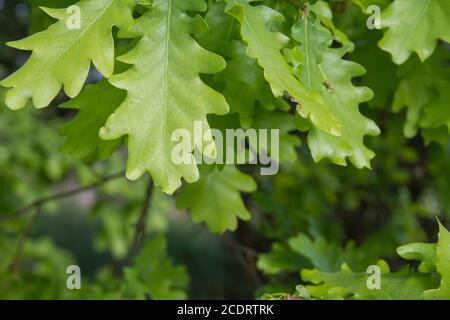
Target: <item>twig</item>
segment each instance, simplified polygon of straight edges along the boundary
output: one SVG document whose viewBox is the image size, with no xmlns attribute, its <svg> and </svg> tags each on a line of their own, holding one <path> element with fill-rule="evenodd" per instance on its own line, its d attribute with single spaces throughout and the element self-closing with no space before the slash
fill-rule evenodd
<svg viewBox="0 0 450 320">
<path fill-rule="evenodd" d="M 146 234 L 146 224 L 152 196 L 153 190 L 153 183 L 151 180 L 148 184 L 144 199 L 143 205 L 138 220 L 135 225 L 135 232 L 133 241 L 126 256 L 124 260 L 124 264 L 126 265 L 130 263 L 132 258 L 138 253 L 141 247 Z"/>
<path fill-rule="evenodd" d="M 223 237 L 226 243 L 227 244 L 231 247 L 242 253 L 245 256 L 250 259 L 256 259 L 258 255 L 258 254 L 255 250 L 240 243 L 236 241 L 233 237 L 228 234 L 224 234 Z"/>
<path fill-rule="evenodd" d="M 258 253 L 253 249 L 242 244 L 237 241 L 231 236 L 228 234 L 224 234 L 223 237 L 225 244 L 232 250 L 253 283 L 254 284 L 259 287 L 261 283 L 256 266 L 256 262 L 258 257 Z"/>
<path fill-rule="evenodd" d="M 49 196 L 44 197 L 35 201 L 28 205 L 19 209 L 14 212 L 1 216 L 0 217 L 0 221 L 10 220 L 28 212 L 29 211 L 35 208 L 39 208 L 45 203 L 73 196 L 98 187 L 110 181 L 124 176 L 124 171 L 119 173 L 115 174 L 105 177 L 98 181 L 90 185 L 82 187 L 72 190 L 60 192 Z"/>
<path fill-rule="evenodd" d="M 19 270 L 20 263 L 20 259 L 23 249 L 24 244 L 34 225 L 37 219 L 41 213 L 42 209 L 40 205 L 36 205 L 36 210 L 34 214 L 28 224 L 25 230 L 21 235 L 17 244 L 15 251 L 14 257 L 9 267 L 9 270 L 13 273 L 14 273 Z"/>
</svg>

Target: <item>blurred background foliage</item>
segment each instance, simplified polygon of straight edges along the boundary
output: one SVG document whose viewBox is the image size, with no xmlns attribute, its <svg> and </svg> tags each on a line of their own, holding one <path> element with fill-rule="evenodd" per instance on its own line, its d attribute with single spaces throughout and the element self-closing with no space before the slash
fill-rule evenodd
<svg viewBox="0 0 450 320">
<path fill-rule="evenodd" d="M 404 110 L 392 111 L 395 93 L 404 76 L 414 68 L 398 67 L 392 63 L 388 54 L 376 48 L 382 32 L 362 28 L 366 18 L 358 6 L 349 1 L 337 1 L 333 4 L 337 24 L 355 44 L 356 49 L 348 58 L 360 63 L 368 70 L 367 75 L 356 81 L 373 89 L 376 97 L 361 110 L 382 127 L 381 137 L 367 139 L 368 146 L 376 152 L 372 170 L 357 170 L 351 166 L 341 167 L 325 162 L 314 164 L 305 143 L 298 150 L 298 161 L 283 166 L 276 177 L 262 177 L 255 174 L 259 190 L 243 199 L 252 216 L 251 222 L 240 222 L 236 232 L 217 235 L 210 233 L 206 227 L 192 222 L 188 211 L 177 209 L 173 199 L 151 188 L 147 178 L 133 183 L 127 181 L 121 173 L 125 165 L 125 152 L 121 147 L 106 161 L 75 160 L 58 151 L 63 141 L 58 129 L 73 115 L 73 111 L 56 108 L 66 99 L 62 94 L 52 107 L 39 112 L 30 107 L 20 112 L 11 112 L 2 104 L 0 110 L 0 298 L 81 298 L 154 299 L 177 298 L 255 298 L 266 292 L 290 292 L 300 282 L 298 270 L 315 266 L 324 271 L 336 271 L 344 261 L 354 270 L 362 271 L 382 257 L 395 269 L 400 263 L 394 251 L 400 245 L 416 241 L 435 242 L 438 228 L 436 217 L 448 227 L 450 212 L 450 146 L 447 132 L 438 130 L 424 132 L 418 136 L 414 121 Z M 0 72 L 2 78 L 19 67 L 26 60 L 26 53 L 8 48 L 4 43 L 43 29 L 53 21 L 38 9 L 39 5 L 61 7 L 75 2 L 70 0 L 0 0 Z M 72 291 L 66 289 L 66 268 L 73 264 L 80 265 L 83 277 L 82 290 Z M 434 55 L 448 55 L 448 48 L 442 46 Z M 19 211 L 31 203 L 31 210 Z M 93 72 L 90 81 L 98 80 Z M 58 195 L 53 199 L 45 199 L 50 195 Z M 83 192 L 72 192 L 84 187 Z M 251 173 L 253 168 L 243 168 Z M 39 199 L 52 201 L 34 202 Z"/>
</svg>

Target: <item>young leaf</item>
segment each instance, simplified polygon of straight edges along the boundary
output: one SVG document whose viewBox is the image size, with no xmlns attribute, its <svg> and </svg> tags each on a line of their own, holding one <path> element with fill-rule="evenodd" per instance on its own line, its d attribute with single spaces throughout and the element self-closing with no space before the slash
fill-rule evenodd
<svg viewBox="0 0 450 320">
<path fill-rule="evenodd" d="M 424 297 L 427 299 L 450 299 L 450 232 L 447 230 L 439 223 L 439 235 L 438 242 L 436 248 L 436 271 L 440 274 L 441 278 L 440 286 L 438 289 L 434 289 L 424 292 Z"/>
<path fill-rule="evenodd" d="M 178 143 L 170 138 L 175 129 L 185 129 L 194 137 L 194 121 L 201 121 L 205 132 L 209 127 L 205 116 L 210 113 L 223 114 L 228 111 L 228 105 L 222 96 L 204 84 L 199 77 L 200 73 L 210 74 L 217 73 L 225 67 L 225 62 L 221 57 L 207 51 L 198 45 L 190 35 L 197 26 L 195 19 L 190 17 L 185 11 L 205 11 L 206 3 L 202 0 L 185 1 L 181 0 L 155 0 L 150 11 L 138 19 L 125 36 L 141 38 L 136 47 L 118 59 L 133 66 L 127 71 L 115 76 L 110 80 L 113 85 L 128 92 L 126 100 L 122 104 L 109 118 L 100 134 L 103 139 L 114 139 L 128 134 L 128 143 L 129 157 L 127 167 L 127 177 L 133 180 L 138 179 L 146 170 L 150 173 L 156 186 L 160 187 L 163 191 L 171 194 L 180 186 L 182 177 L 189 182 L 198 181 L 199 175 L 193 155 L 189 164 L 175 164 L 171 158 L 171 150 Z M 193 144 L 191 150 L 195 149 Z"/>
<path fill-rule="evenodd" d="M 8 43 L 12 47 L 19 49 L 32 51 L 31 57 L 20 69 L 1 82 L 2 86 L 13 88 L 8 91 L 6 98 L 6 104 L 12 109 L 22 109 L 31 98 L 36 108 L 43 108 L 49 105 L 62 88 L 69 97 L 77 96 L 85 82 L 90 68 L 91 61 L 101 74 L 107 78 L 112 75 L 114 68 L 114 44 L 111 31 L 113 25 L 126 30 L 133 23 L 132 12 L 135 0 L 81 0 L 77 5 L 78 10 L 55 9 L 43 8 L 46 13 L 59 21 L 52 25 L 48 29 L 21 40 Z M 79 22 L 74 15 L 79 14 Z"/>
</svg>

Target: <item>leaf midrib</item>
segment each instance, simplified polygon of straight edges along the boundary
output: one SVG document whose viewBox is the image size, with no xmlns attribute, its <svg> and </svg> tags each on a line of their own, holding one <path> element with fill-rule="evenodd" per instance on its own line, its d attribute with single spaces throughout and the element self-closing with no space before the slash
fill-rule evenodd
<svg viewBox="0 0 450 320">
<path fill-rule="evenodd" d="M 111 0 L 109 4 L 100 12 L 97 17 L 86 26 L 87 27 L 75 37 L 53 60 L 57 60 L 69 50 L 79 39 L 85 35 L 85 34 L 91 27 L 94 24 L 104 15 L 106 11 L 108 11 L 116 0 Z"/>
<path fill-rule="evenodd" d="M 163 132 L 163 152 L 166 164 L 167 163 L 166 144 L 166 130 L 165 130 L 167 123 L 166 124 L 167 118 L 167 109 L 168 87 L 168 76 L 169 54 L 170 32 L 171 23 L 172 5 L 172 0 L 168 0 L 167 4 L 168 4 L 167 10 L 166 25 L 165 49 L 164 60 L 164 106 L 163 123 L 164 121 Z M 165 168 L 165 175 L 168 179 L 168 166 L 164 166 Z"/>
</svg>

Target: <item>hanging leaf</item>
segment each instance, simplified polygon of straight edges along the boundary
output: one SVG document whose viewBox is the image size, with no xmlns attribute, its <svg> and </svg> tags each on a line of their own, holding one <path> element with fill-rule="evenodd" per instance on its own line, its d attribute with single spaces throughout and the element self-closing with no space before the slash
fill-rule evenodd
<svg viewBox="0 0 450 320">
<path fill-rule="evenodd" d="M 103 139 L 116 139 L 127 134 L 129 157 L 127 167 L 127 177 L 136 181 L 145 171 L 150 173 L 156 186 L 160 187 L 163 191 L 172 194 L 181 184 L 181 177 L 191 183 L 199 179 L 199 174 L 193 155 L 187 163 L 175 164 L 171 156 L 172 149 L 178 143 L 172 140 L 172 133 L 178 129 L 186 129 L 193 139 L 195 121 L 200 121 L 205 132 L 209 127 L 206 117 L 208 113 L 225 114 L 229 109 L 223 97 L 201 81 L 199 73 L 214 74 L 226 67 L 222 58 L 205 50 L 197 44 L 190 34 L 198 27 L 196 20 L 188 15 L 185 11 L 205 11 L 206 3 L 202 0 L 189 1 L 175 0 L 155 0 L 150 11 L 138 19 L 130 30 L 124 36 L 141 38 L 135 48 L 118 59 L 132 66 L 129 70 L 112 78 L 111 82 L 114 86 L 127 91 L 127 97 L 118 109 L 109 118 L 100 134 Z M 199 141 L 192 141 L 190 152 Z"/>
</svg>

